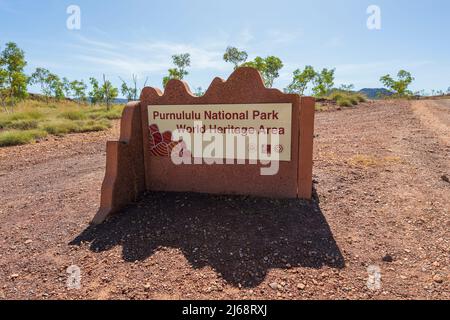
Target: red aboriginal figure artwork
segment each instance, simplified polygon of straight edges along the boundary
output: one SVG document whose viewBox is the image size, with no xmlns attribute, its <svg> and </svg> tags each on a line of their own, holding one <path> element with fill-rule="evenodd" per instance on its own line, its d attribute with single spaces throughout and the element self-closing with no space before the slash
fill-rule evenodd
<svg viewBox="0 0 450 320">
<path fill-rule="evenodd" d="M 168 131 L 161 133 L 157 124 L 153 124 L 149 126 L 150 134 L 150 155 L 157 157 L 171 157 L 173 152 L 177 152 L 179 157 L 182 158 L 191 157 L 191 153 L 188 149 L 184 141 L 172 141 L 172 132 Z"/>
</svg>

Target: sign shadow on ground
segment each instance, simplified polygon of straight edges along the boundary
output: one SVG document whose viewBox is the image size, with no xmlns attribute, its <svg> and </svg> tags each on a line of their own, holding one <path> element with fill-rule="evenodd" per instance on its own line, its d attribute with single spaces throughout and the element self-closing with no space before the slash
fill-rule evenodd
<svg viewBox="0 0 450 320">
<path fill-rule="evenodd" d="M 263 282 L 269 270 L 277 268 L 284 269 L 299 267 L 319 269 L 326 266 L 339 269 L 345 267 L 345 261 L 317 201 L 306 201 L 297 199 L 279 200 L 241 196 L 216 196 L 187 193 L 151 193 L 146 195 L 141 201 L 130 206 L 121 214 L 115 215 L 99 226 L 90 226 L 73 240 L 70 245 L 80 245 L 84 242 L 90 243 L 90 250 L 97 252 L 107 251 L 116 246 L 123 246 L 122 256 L 124 260 L 131 263 L 146 260 L 162 247 L 178 248 L 182 252 L 193 268 L 200 269 L 208 266 L 215 270 L 225 281 L 234 286 L 255 287 Z"/>
</svg>

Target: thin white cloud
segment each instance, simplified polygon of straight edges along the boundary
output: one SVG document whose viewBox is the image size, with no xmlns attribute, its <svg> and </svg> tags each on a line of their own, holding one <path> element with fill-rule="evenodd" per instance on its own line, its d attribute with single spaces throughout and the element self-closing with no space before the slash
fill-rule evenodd
<svg viewBox="0 0 450 320">
<path fill-rule="evenodd" d="M 244 28 L 239 34 L 237 38 L 237 43 L 242 46 L 247 46 L 250 42 L 254 40 L 255 37 L 254 36 L 250 31 L 248 28 Z"/>
<path fill-rule="evenodd" d="M 223 53 L 225 49 L 225 45 L 221 45 L 218 49 L 216 43 L 214 48 L 212 48 L 208 45 L 200 45 L 180 43 L 159 41 L 135 42 L 127 43 L 125 44 L 137 53 L 150 55 L 166 61 L 170 64 L 170 57 L 175 54 L 184 53 L 191 53 L 191 65 L 193 69 L 212 69 L 223 70 L 226 68 L 226 64 L 222 61 Z"/>
<path fill-rule="evenodd" d="M 343 45 L 343 39 L 340 37 L 336 36 L 329 39 L 325 42 L 324 47 L 329 48 L 335 48 L 339 47 Z"/>
<path fill-rule="evenodd" d="M 231 35 L 223 32 L 215 39 L 203 39 L 199 42 L 189 42 L 189 43 L 148 39 L 144 39 L 125 41 L 115 41 L 93 38 L 77 35 L 73 43 L 69 44 L 72 54 L 72 58 L 79 62 L 83 68 L 102 72 L 107 72 L 123 76 L 133 73 L 139 76 L 145 76 L 151 74 L 161 76 L 172 66 L 171 55 L 187 52 L 191 54 L 191 74 L 207 71 L 216 74 L 225 74 L 231 71 L 231 66 L 223 61 L 223 53 L 227 45 L 233 45 L 249 52 L 251 60 L 252 55 L 261 51 L 255 51 L 259 43 L 263 43 L 262 39 L 289 43 L 297 40 L 301 35 L 300 33 L 284 33 L 279 30 L 269 30 L 256 40 L 247 28 L 238 33 Z M 353 83 L 358 86 L 370 81 L 375 84 L 380 76 L 386 73 L 395 73 L 401 68 L 412 71 L 418 68 L 431 64 L 431 61 L 393 61 L 377 61 L 373 62 L 341 64 L 336 66 L 336 83 Z M 291 81 L 293 70 L 304 67 L 286 59 L 285 66 L 276 82 L 276 86 L 281 88 L 285 86 Z M 341 40 L 340 38 L 331 38 L 328 45 L 338 45 Z M 247 46 L 242 45 L 247 42 Z"/>
<path fill-rule="evenodd" d="M 427 60 L 409 61 L 391 60 L 389 61 L 379 61 L 363 63 L 358 63 L 344 64 L 336 66 L 336 84 L 354 84 L 357 88 L 370 87 L 377 87 L 382 86 L 378 79 L 385 74 L 390 74 L 395 76 L 400 69 L 404 69 L 413 73 L 413 75 L 422 68 L 432 65 L 435 62 Z"/>
<path fill-rule="evenodd" d="M 120 73 L 124 72 L 128 73 L 133 72 L 137 73 L 160 72 L 166 71 L 171 65 L 171 56 L 175 54 L 184 53 L 191 53 L 191 70 L 211 69 L 223 71 L 229 68 L 222 59 L 225 45 L 219 47 L 217 43 L 212 48 L 208 45 L 201 45 L 161 41 L 116 42 L 112 43 L 101 41 L 80 36 L 76 37 L 78 43 L 68 45 L 75 51 L 73 55 L 74 58 L 93 64 L 115 69 Z"/>
<path fill-rule="evenodd" d="M 142 39 L 130 41 L 114 41 L 94 38 L 76 34 L 73 42 L 68 45 L 73 53 L 72 57 L 81 61 L 86 62 L 96 69 L 104 67 L 115 70 L 119 73 L 128 73 L 132 72 L 140 74 L 152 72 L 163 73 L 172 66 L 171 56 L 180 53 L 191 53 L 191 70 L 215 70 L 219 72 L 229 71 L 231 66 L 223 61 L 223 53 L 228 45 L 232 45 L 249 52 L 251 58 L 255 54 L 259 44 L 267 43 L 278 44 L 286 44 L 294 41 L 301 36 L 301 31 L 295 32 L 284 32 L 280 30 L 272 29 L 266 32 L 257 42 L 249 28 L 244 28 L 239 32 L 232 34 L 225 32 L 218 32 L 218 37 L 211 39 L 203 39 L 199 42 L 192 42 L 188 43 L 148 39 Z"/>
<path fill-rule="evenodd" d="M 79 34 L 75 34 L 75 37 L 82 43 L 86 45 L 108 49 L 115 49 L 118 47 L 114 44 L 101 41 L 93 40 Z"/>
<path fill-rule="evenodd" d="M 267 32 L 268 37 L 270 42 L 274 44 L 286 44 L 291 43 L 297 40 L 301 37 L 303 33 L 301 31 L 295 32 L 278 30 L 272 29 Z"/>
<path fill-rule="evenodd" d="M 429 65 L 434 62 L 428 60 L 418 61 L 412 61 L 408 62 L 396 60 L 391 61 L 382 61 L 363 63 L 358 63 L 344 64 L 336 66 L 337 72 L 346 73 L 353 73 L 357 72 L 358 73 L 372 71 L 376 71 L 394 69 L 392 70 L 397 71 L 403 68 L 408 69 L 417 68 Z"/>
<path fill-rule="evenodd" d="M 342 64 L 335 66 L 336 70 L 335 75 L 336 79 L 335 82 L 336 86 L 343 84 L 353 84 L 358 88 L 374 86 L 380 86 L 379 79 L 382 75 L 389 73 L 395 75 L 400 69 L 404 69 L 410 71 L 414 74 L 417 69 L 433 64 L 433 61 L 426 60 L 420 61 L 405 61 L 393 60 L 391 61 L 378 61 L 363 63 Z M 298 68 L 302 68 L 305 66 L 298 66 L 288 61 L 284 63 L 285 66 L 280 73 L 280 76 L 275 83 L 277 87 L 284 87 L 291 82 L 293 71 Z M 320 69 L 317 66 L 316 69 Z"/>
<path fill-rule="evenodd" d="M 149 72 L 160 72 L 168 68 L 168 66 L 161 63 L 151 63 L 130 58 L 130 57 L 119 58 L 109 57 L 110 58 L 88 55 L 84 55 L 75 55 L 74 57 L 85 62 L 91 63 L 100 66 L 104 66 L 109 67 L 115 70 L 120 74 L 127 73 L 135 73 L 139 74 Z"/>
</svg>

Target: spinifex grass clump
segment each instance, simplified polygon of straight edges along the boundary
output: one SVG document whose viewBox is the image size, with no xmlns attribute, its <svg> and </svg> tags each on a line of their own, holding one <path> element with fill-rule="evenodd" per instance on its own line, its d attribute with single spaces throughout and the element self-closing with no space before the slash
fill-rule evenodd
<svg viewBox="0 0 450 320">
<path fill-rule="evenodd" d="M 74 133 L 94 132 L 106 130 L 111 127 L 111 123 L 104 119 L 96 121 L 97 120 L 77 120 L 73 121 L 65 119 L 50 121 L 42 125 L 42 129 L 49 133 L 53 135 L 62 136 L 67 134 Z"/>
<path fill-rule="evenodd" d="M 11 146 L 27 144 L 32 142 L 46 137 L 48 132 L 41 130 L 25 130 L 21 131 L 17 130 L 12 130 L 10 131 L 0 131 L 0 147 L 4 147 Z"/>
<path fill-rule="evenodd" d="M 78 120 L 83 120 L 87 118 L 86 111 L 80 110 L 71 110 L 67 111 L 64 111 L 59 114 L 59 118 L 75 121 Z"/>
<path fill-rule="evenodd" d="M 102 119 L 112 120 L 119 119 L 121 118 L 123 110 L 123 106 L 113 106 L 110 110 L 102 109 L 94 109 L 90 110 L 87 112 L 87 116 L 91 119 L 97 120 Z"/>
<path fill-rule="evenodd" d="M 25 100 L 16 107 L 14 113 L 10 113 L 0 112 L 0 135 L 1 133 L 0 147 L 27 144 L 40 139 L 48 134 L 53 135 L 61 136 L 72 133 L 76 133 L 93 132 L 106 130 L 111 127 L 111 120 L 120 119 L 123 111 L 123 106 L 116 105 L 109 110 L 104 106 L 96 106 L 80 105 L 74 102 L 66 101 L 47 103 L 45 101 Z"/>
<path fill-rule="evenodd" d="M 354 106 L 354 105 L 350 99 L 346 97 L 344 98 L 340 98 L 336 100 L 337 105 L 341 107 L 349 107 Z"/>
<path fill-rule="evenodd" d="M 12 129 L 25 130 L 37 128 L 40 120 L 44 118 L 44 116 L 41 112 L 37 111 L 26 111 L 22 112 L 16 112 L 11 114 L 2 112 L 0 112 L 0 129 Z"/>
<path fill-rule="evenodd" d="M 367 99 L 363 94 L 344 91 L 338 90 L 337 90 L 327 95 L 326 99 L 336 102 L 337 105 L 341 107 L 348 107 L 355 106 L 362 102 L 366 102 L 368 100 Z"/>
</svg>

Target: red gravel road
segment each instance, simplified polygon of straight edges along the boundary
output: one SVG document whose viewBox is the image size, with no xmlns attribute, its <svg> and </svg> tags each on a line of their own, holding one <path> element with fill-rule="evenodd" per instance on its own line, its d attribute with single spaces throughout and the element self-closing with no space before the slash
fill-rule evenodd
<svg viewBox="0 0 450 320">
<path fill-rule="evenodd" d="M 314 174 L 317 200 L 311 203 L 295 200 L 275 200 L 238 197 L 155 193 L 95 229 L 88 226 L 97 209 L 105 161 L 105 141 L 118 135 L 117 126 L 110 132 L 74 135 L 26 146 L 0 149 L 0 299 L 298 299 L 449 299 L 450 161 L 450 101 L 368 103 L 358 108 L 317 114 Z M 67 267 L 78 265 L 81 272 L 81 289 L 69 289 Z M 370 290 L 367 286 L 369 266 L 380 269 L 381 280 L 380 289 Z"/>
</svg>

